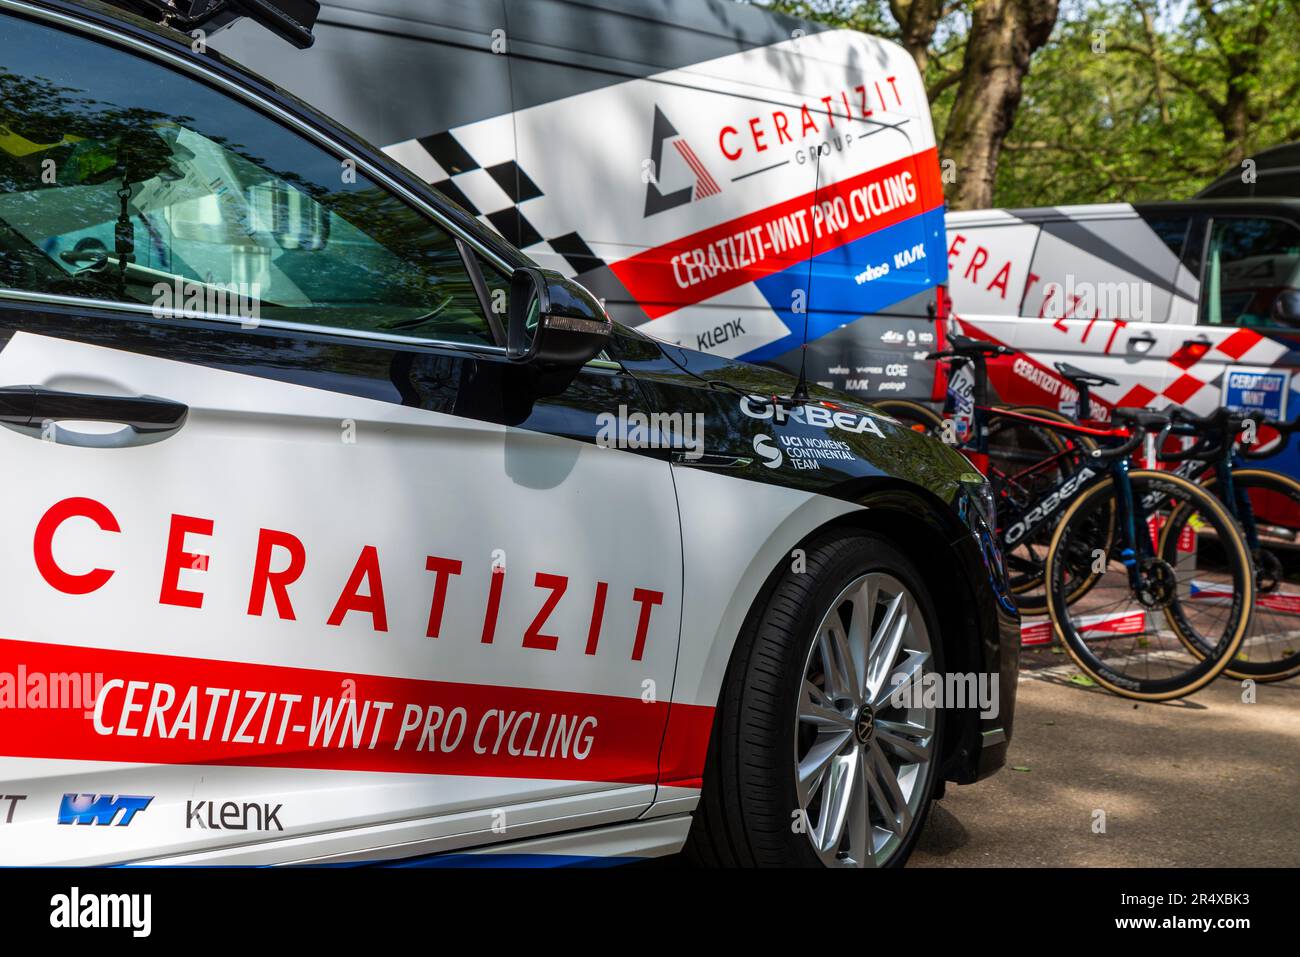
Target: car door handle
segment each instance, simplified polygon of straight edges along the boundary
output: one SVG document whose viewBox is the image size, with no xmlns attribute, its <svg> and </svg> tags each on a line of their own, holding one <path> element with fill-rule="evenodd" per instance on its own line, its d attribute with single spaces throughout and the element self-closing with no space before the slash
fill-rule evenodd
<svg viewBox="0 0 1300 957">
<path fill-rule="evenodd" d="M 1156 338 L 1150 334 L 1145 332 L 1138 335 L 1131 336 L 1128 340 L 1128 348 L 1132 351 L 1145 354 L 1156 344 Z M 1143 345 L 1138 346 L 1139 342 Z"/>
<path fill-rule="evenodd" d="M 72 420 L 126 424 L 137 433 L 149 435 L 174 431 L 184 425 L 189 409 L 185 404 L 152 396 L 115 396 L 69 392 L 28 385 L 0 387 L 0 422 L 11 426 L 40 428 L 47 421 Z"/>
</svg>

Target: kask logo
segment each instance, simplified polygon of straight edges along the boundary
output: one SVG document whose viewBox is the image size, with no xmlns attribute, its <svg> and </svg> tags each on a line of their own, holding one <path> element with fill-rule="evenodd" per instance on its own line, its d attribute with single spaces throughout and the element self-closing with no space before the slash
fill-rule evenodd
<svg viewBox="0 0 1300 957">
<path fill-rule="evenodd" d="M 656 104 L 654 112 L 651 149 L 651 163 L 652 175 L 648 177 L 644 218 L 720 193 L 721 188 L 694 151 Z M 658 178 L 663 167 L 664 144 L 669 141 L 684 162 L 694 179 L 694 183 L 667 193 L 662 192 L 658 185 Z"/>
<path fill-rule="evenodd" d="M 145 810 L 153 800 L 153 796 L 105 795 L 71 793 L 63 795 L 58 816 L 58 824 L 108 825 L 124 826 L 129 825 L 136 813 Z M 122 811 L 121 819 L 115 820 Z"/>
</svg>

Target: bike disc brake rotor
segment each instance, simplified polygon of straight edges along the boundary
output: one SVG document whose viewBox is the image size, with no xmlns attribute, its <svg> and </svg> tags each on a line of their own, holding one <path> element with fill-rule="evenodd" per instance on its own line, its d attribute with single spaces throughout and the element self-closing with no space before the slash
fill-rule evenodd
<svg viewBox="0 0 1300 957">
<path fill-rule="evenodd" d="M 1174 567 L 1167 561 L 1157 558 L 1143 560 L 1140 569 L 1140 583 L 1136 595 L 1139 602 L 1145 607 L 1155 609 L 1166 607 L 1174 601 L 1177 595 L 1178 580 Z"/>
</svg>

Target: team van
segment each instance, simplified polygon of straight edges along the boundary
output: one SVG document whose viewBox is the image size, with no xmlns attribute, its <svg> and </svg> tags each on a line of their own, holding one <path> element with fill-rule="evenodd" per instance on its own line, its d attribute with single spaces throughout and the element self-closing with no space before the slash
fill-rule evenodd
<svg viewBox="0 0 1300 957">
<path fill-rule="evenodd" d="M 1093 388 L 1094 411 L 1103 415 L 1114 406 L 1182 406 L 1203 415 L 1222 405 L 1287 420 L 1300 411 L 1292 397 L 1300 382 L 1294 374 L 1300 358 L 1300 199 L 1274 198 L 1220 199 L 949 213 L 946 220 L 953 322 L 962 332 L 1014 347 L 1016 354 L 989 361 L 990 381 L 1001 401 L 1074 410 L 1078 392 L 1057 367 L 1064 362 L 1109 380 Z M 1300 454 L 1291 445 L 1272 464 L 1300 475 Z"/>
<path fill-rule="evenodd" d="M 1237 165 L 1230 167 L 1200 191 L 1195 198 L 1204 199 L 1233 198 L 1274 198 L 1283 197 L 1300 198 L 1300 142 L 1290 142 L 1263 150 Z"/>
<path fill-rule="evenodd" d="M 868 35 L 786 17 L 742 3 L 643 0 L 332 0 L 321 7 L 313 49 L 287 59 L 268 33 L 241 24 L 213 38 L 212 44 L 358 131 L 546 267 L 579 280 L 602 300 L 616 320 L 651 336 L 716 356 L 768 363 L 797 373 L 806 354 L 808 380 L 863 397 L 927 396 L 934 376 L 924 354 L 935 347 L 936 288 L 945 278 L 942 188 L 928 101 L 916 64 L 900 46 Z"/>
<path fill-rule="evenodd" d="M 216 15 L 245 9 L 288 63 L 311 39 L 312 0 L 75 3 L 70 0 L 0 0 L 0 582 L 0 864 L 235 864 L 381 862 L 564 864 L 687 853 L 705 864 L 885 867 L 905 861 L 946 782 L 972 783 L 1003 765 L 1013 722 L 1019 623 L 994 535 L 989 486 L 958 453 L 845 396 L 727 354 L 672 344 L 615 321 L 586 287 L 558 272 L 554 240 L 538 263 L 424 180 L 441 169 L 466 195 L 516 191 L 505 220 L 578 237 L 608 263 L 582 272 L 601 289 L 652 288 L 645 309 L 679 303 L 707 286 L 713 299 L 794 280 L 771 265 L 800 243 L 861 231 L 868 246 L 889 226 L 920 237 L 926 182 L 901 115 L 867 139 L 898 147 L 888 164 L 781 201 L 791 246 L 778 257 L 765 224 L 721 221 L 680 243 L 686 212 L 809 170 L 782 141 L 780 113 L 708 122 L 739 161 L 771 149 L 773 170 L 724 175 L 693 94 L 651 84 L 635 117 L 550 104 L 508 115 L 524 151 L 498 154 L 494 120 L 384 152 L 206 45 Z M 657 114 L 682 125 L 659 154 L 701 158 L 719 192 L 691 183 L 602 183 L 571 158 L 605 138 L 641 136 Z M 841 60 L 814 78 L 846 110 L 894 76 L 889 48 L 858 40 L 862 75 L 844 78 Z M 632 203 L 649 205 L 657 243 L 625 256 L 609 237 Z M 706 61 L 738 93 L 735 61 Z"/>
</svg>

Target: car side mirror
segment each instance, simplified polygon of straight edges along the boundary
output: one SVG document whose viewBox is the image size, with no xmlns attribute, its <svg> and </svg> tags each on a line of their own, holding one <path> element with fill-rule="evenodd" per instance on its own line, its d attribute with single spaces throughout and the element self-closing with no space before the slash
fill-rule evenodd
<svg viewBox="0 0 1300 957">
<path fill-rule="evenodd" d="M 1276 324 L 1294 328 L 1300 325 L 1300 290 L 1290 289 L 1279 293 L 1274 301 L 1272 311 L 1272 321 Z"/>
<path fill-rule="evenodd" d="M 512 361 L 541 368 L 576 370 L 603 350 L 612 330 L 612 323 L 602 306 L 586 289 L 555 272 L 522 266 L 513 272 L 507 314 L 507 354 Z"/>
</svg>

